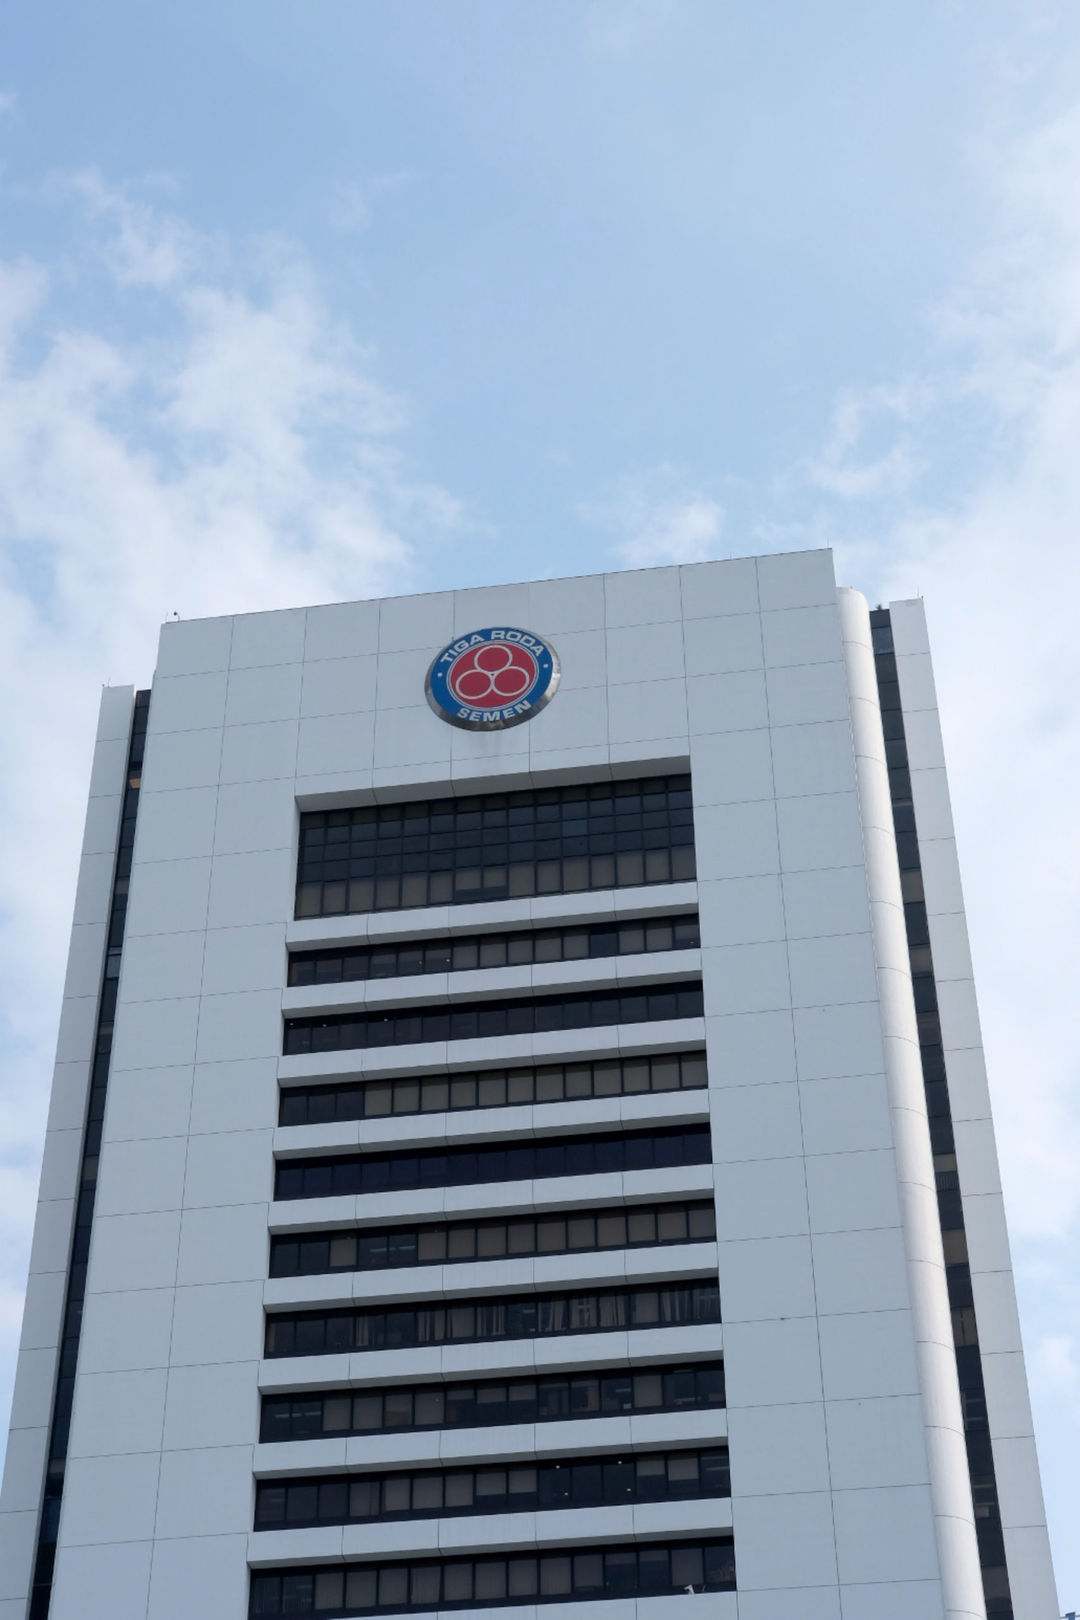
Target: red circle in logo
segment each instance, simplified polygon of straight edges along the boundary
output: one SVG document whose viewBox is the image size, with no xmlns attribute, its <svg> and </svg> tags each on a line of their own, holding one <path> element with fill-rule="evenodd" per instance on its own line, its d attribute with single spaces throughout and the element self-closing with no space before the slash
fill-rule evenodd
<svg viewBox="0 0 1080 1620">
<path fill-rule="evenodd" d="M 521 699 L 536 683 L 539 675 L 538 662 L 527 649 L 519 644 L 500 642 L 474 647 L 461 654 L 451 667 L 447 676 L 447 686 L 454 699 L 471 706 L 493 708 Z"/>
</svg>

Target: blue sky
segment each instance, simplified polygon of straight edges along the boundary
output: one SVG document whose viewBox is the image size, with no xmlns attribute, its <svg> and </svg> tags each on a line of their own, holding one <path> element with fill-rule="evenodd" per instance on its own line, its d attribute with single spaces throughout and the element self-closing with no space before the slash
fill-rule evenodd
<svg viewBox="0 0 1080 1620">
<path fill-rule="evenodd" d="M 146 682 L 163 617 L 835 543 L 841 577 L 876 598 L 924 592 L 931 618 L 1062 1600 L 1080 1603 L 1076 1458 L 1080 1437 L 1080 1051 L 1070 1012 L 1080 893 L 1071 805 L 1080 781 L 1074 608 L 1080 584 L 1080 13 L 1050 0 L 739 6 L 720 0 L 400 0 L 232 0 L 100 0 L 94 7 L 59 0 L 8 15 L 0 67 L 0 659 L 9 692 L 0 762 L 6 836 L 0 851 L 0 1009 L 10 1061 L 0 1105 L 0 1405 L 10 1384 L 96 691 L 102 680 Z"/>
</svg>

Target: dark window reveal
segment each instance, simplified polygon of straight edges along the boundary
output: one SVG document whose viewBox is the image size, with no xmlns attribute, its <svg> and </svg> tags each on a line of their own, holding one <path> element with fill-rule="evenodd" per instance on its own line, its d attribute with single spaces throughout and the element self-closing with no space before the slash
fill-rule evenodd
<svg viewBox="0 0 1080 1620">
<path fill-rule="evenodd" d="M 715 1280 L 684 1285 L 503 1296 L 410 1307 L 272 1313 L 266 1321 L 266 1357 L 321 1355 L 341 1352 L 410 1348 L 427 1344 L 477 1342 L 720 1322 L 720 1299 Z"/>
<path fill-rule="evenodd" d="M 686 1593 L 691 1586 L 696 1593 L 735 1590 L 734 1547 L 730 1536 L 708 1540 L 632 1543 L 564 1552 L 374 1564 L 370 1563 L 252 1573 L 250 1613 L 252 1617 L 315 1614 L 346 1617 L 389 1612 L 425 1611 Z"/>
<path fill-rule="evenodd" d="M 420 1225 L 275 1236 L 271 1240 L 270 1276 L 284 1277 L 575 1252 L 579 1253 L 710 1240 L 715 1236 L 715 1217 L 711 1200 L 685 1204 L 635 1205 L 477 1221 L 432 1222 Z"/>
<path fill-rule="evenodd" d="M 289 1126 L 405 1115 L 706 1088 L 709 1079 L 703 1052 L 691 1052 L 547 1065 L 535 1068 L 491 1069 L 419 1076 L 408 1075 L 390 1080 L 282 1088 L 278 1123 Z"/>
<path fill-rule="evenodd" d="M 57 1376 L 53 1396 L 47 1460 L 28 1615 L 30 1620 L 46 1620 L 49 1610 L 68 1447 L 96 1189 L 124 933 L 151 694 L 143 690 L 135 693 L 128 747 L 126 781 L 122 800 L 106 939 L 104 971 L 99 996 L 87 1110 L 83 1134 L 78 1196 L 74 1212 L 74 1227 L 68 1265 Z"/>
<path fill-rule="evenodd" d="M 965 1415 L 965 1430 L 987 1620 L 1012 1620 L 1013 1614 L 992 1451 L 983 1425 L 985 1408 L 978 1335 L 955 1157 L 953 1127 L 921 867 L 921 860 L 890 612 L 876 608 L 870 616 L 905 915 L 923 1075 L 937 1183 L 940 1221 L 945 1251 L 952 1326 Z"/>
<path fill-rule="evenodd" d="M 727 1447 L 720 1442 L 705 1449 L 607 1455 L 539 1462 L 524 1459 L 475 1467 L 345 1475 L 257 1481 L 254 1528 L 263 1531 L 319 1525 L 529 1511 L 721 1497 L 731 1495 Z"/>
<path fill-rule="evenodd" d="M 709 1126 L 695 1126 L 686 1128 L 654 1129 L 589 1136 L 567 1136 L 395 1153 L 360 1153 L 279 1161 L 276 1168 L 275 1198 L 285 1200 L 610 1172 L 619 1172 L 707 1163 L 712 1153 Z"/>
<path fill-rule="evenodd" d="M 553 1375 L 535 1379 L 487 1380 L 476 1383 L 450 1383 L 263 1396 L 260 1439 L 266 1443 L 327 1437 L 457 1427 L 495 1426 L 655 1412 L 721 1408 L 726 1404 L 722 1361 L 693 1364 Z"/>
<path fill-rule="evenodd" d="M 685 775 L 308 813 L 301 816 L 296 915 L 303 917 L 379 911 L 651 884 L 694 879 L 693 816 L 689 777 Z"/>
<path fill-rule="evenodd" d="M 293 953 L 289 959 L 289 986 L 306 986 L 345 982 L 380 980 L 397 977 L 691 949 L 700 946 L 700 930 L 696 915 L 656 917 L 583 926 L 448 937 L 436 941 L 422 940 Z"/>
<path fill-rule="evenodd" d="M 685 982 L 624 990 L 485 1000 L 478 1003 L 445 1003 L 429 1008 L 372 1010 L 285 1020 L 284 1052 L 289 1055 L 515 1035 L 700 1017 L 704 1014 L 701 983 Z"/>
</svg>

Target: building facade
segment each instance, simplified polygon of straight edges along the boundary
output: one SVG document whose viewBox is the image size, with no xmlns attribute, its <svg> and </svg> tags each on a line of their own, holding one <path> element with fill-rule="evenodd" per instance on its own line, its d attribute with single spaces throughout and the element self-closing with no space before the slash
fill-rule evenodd
<svg viewBox="0 0 1080 1620">
<path fill-rule="evenodd" d="M 1057 1616 L 923 610 L 914 600 L 871 611 L 820 551 L 165 625 L 152 691 L 105 690 L 95 755 L 0 1516 L 0 1620 L 227 1620 L 565 1607 L 571 1620 L 651 1620 L 706 1608 L 718 1620 L 1051 1620 Z"/>
</svg>

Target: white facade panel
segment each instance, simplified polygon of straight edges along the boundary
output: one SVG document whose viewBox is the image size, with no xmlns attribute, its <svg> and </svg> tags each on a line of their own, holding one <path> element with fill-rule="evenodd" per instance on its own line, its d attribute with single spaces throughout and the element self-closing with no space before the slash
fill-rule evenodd
<svg viewBox="0 0 1080 1620">
<path fill-rule="evenodd" d="M 737 1591 L 696 1598 L 725 1620 L 985 1619 L 960 1410 L 869 617 L 836 588 L 830 553 L 814 552 L 165 625 L 150 708 L 50 1617 L 243 1620 L 253 1571 L 369 1566 L 382 1560 L 688 1545 L 733 1536 Z M 1001 1510 L 1016 1620 L 1050 1620 L 1052 1591 L 983 1071 L 929 658 L 920 610 L 896 604 L 893 628 Z M 295 907 L 301 815 L 524 792 L 673 776 L 691 780 L 697 875 L 668 872 L 666 831 L 633 855 L 616 841 L 607 867 L 544 867 L 535 894 L 435 893 L 349 910 L 345 895 Z M 0 1620 L 27 1617 L 83 1135 L 132 711 L 129 692 L 106 694 L 92 786 L 0 1536 L 8 1550 Z M 398 1517 L 253 1530 L 258 1480 L 289 1491 L 307 1479 L 423 1475 L 441 1489 L 444 1472 L 694 1456 L 729 1445 L 731 1493 L 630 1502 L 585 1497 L 573 1507 Z M 444 724 L 424 698 L 427 667 L 451 640 L 499 624 L 550 639 L 562 666 L 558 695 L 525 723 L 481 733 Z M 372 1415 L 372 1402 L 506 1398 L 504 1386 L 601 1393 L 601 1380 L 635 1380 L 620 1412 L 492 1422 Z M 452 1313 L 397 1348 L 267 1347 L 266 1324 L 301 1313 L 413 1311 Z M 578 1316 L 575 1330 L 535 1334 L 484 1314 L 529 1301 L 636 1290 L 641 1318 Z M 392 1038 L 283 1051 L 282 1019 L 414 1019 Z M 502 1151 L 599 1155 L 459 1171 L 457 1158 L 395 1187 L 387 1155 Z M 567 1620 L 665 1620 L 695 1600 L 678 1592 L 561 1602 Z M 606 1164 L 632 1133 L 701 1132 L 710 1142 L 686 1163 Z M 660 1322 L 659 1291 L 718 1284 L 723 1322 Z M 482 1018 L 568 996 L 593 998 L 584 1028 L 537 1010 L 528 1029 L 485 1034 Z M 287 1440 L 260 1426 L 262 1404 L 296 1399 L 321 1415 L 322 1437 Z M 723 1362 L 727 1406 L 688 1406 L 664 1375 Z M 508 936 L 521 956 L 421 972 L 408 952 L 495 947 Z M 359 1262 L 355 1247 L 391 1233 L 396 1244 L 459 1244 L 440 1257 Z M 654 930 L 584 956 L 572 930 Z M 663 1224 L 711 1203 L 717 1229 L 691 1240 Z M 701 949 L 655 944 L 672 918 L 697 919 Z M 678 1055 L 705 1052 L 708 1083 L 679 1089 Z M 614 1005 L 612 996 L 669 995 L 700 984 L 701 1002 Z M 370 950 L 400 953 L 356 979 L 340 963 Z M 315 952 L 325 965 L 290 987 L 289 954 Z M 331 1184 L 332 1165 L 361 1155 L 366 1182 Z M 550 1607 L 523 1589 L 504 1612 L 524 1620 Z M 310 1179 L 297 1196 L 276 1187 L 292 1166 Z M 417 1021 L 477 1015 L 469 1029 Z"/>
</svg>

